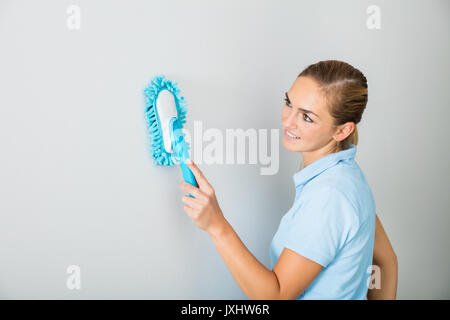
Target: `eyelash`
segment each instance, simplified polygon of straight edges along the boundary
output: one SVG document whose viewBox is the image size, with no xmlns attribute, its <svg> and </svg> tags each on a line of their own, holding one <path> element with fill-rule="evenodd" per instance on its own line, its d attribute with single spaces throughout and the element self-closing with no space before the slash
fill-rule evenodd
<svg viewBox="0 0 450 320">
<path fill-rule="evenodd" d="M 309 123 L 310 123 L 314 122 L 312 120 L 307 114 L 303 113 L 303 120 Z M 289 101 L 285 98 L 284 100 L 287 107 L 291 108 L 293 106 L 291 106 Z M 305 118 L 306 116 L 306 120 Z"/>
</svg>

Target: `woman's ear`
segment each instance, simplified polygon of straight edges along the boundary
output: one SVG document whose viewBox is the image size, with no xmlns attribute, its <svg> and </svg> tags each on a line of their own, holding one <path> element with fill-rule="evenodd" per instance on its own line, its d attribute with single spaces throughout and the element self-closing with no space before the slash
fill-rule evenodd
<svg viewBox="0 0 450 320">
<path fill-rule="evenodd" d="M 334 140 L 339 142 L 342 141 L 348 137 L 355 129 L 355 123 L 353 122 L 347 122 L 343 124 L 338 126 L 337 125 L 337 129 L 333 137 Z"/>
</svg>

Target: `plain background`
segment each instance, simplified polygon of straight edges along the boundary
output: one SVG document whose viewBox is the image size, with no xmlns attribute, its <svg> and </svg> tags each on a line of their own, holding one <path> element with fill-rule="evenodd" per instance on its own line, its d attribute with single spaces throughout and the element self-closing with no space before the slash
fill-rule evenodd
<svg viewBox="0 0 450 320">
<path fill-rule="evenodd" d="M 0 1 L 0 298 L 67 299 L 245 299 L 207 234 L 196 227 L 183 211 L 178 184 L 182 178 L 179 167 L 154 167 L 150 152 L 150 145 L 143 113 L 143 89 L 154 75 L 162 74 L 177 82 L 188 105 L 186 129 L 192 130 L 194 121 L 202 121 L 204 129 L 281 129 L 281 112 L 284 92 L 288 90 L 299 73 L 310 64 L 327 59 L 343 60 L 360 69 L 369 81 L 369 103 L 359 126 L 360 140 L 356 159 L 369 181 L 376 201 L 377 211 L 399 258 L 398 299 L 450 299 L 449 211 L 450 203 L 449 129 L 448 120 L 450 116 L 449 59 L 450 1 L 221 1 L 109 1 L 105 0 L 37 1 Z M 301 164 L 301 156 L 283 149 L 280 136 L 280 167 L 277 175 L 260 176 L 260 164 L 198 164 L 215 189 L 223 212 L 245 244 L 262 263 L 269 267 L 269 245 L 282 216 L 291 206 L 295 192 L 292 176 Z M 68 290 L 66 268 L 77 264 L 81 269 L 82 290 Z M 67 29 L 67 9 L 73 3 L 81 8 L 81 30 Z M 366 25 L 369 5 L 378 5 L 381 11 L 381 30 L 369 30 Z"/>
</svg>

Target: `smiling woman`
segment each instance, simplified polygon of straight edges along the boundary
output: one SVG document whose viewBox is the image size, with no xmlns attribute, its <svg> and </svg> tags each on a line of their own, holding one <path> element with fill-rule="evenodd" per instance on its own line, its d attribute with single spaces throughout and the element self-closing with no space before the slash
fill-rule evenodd
<svg viewBox="0 0 450 320">
<path fill-rule="evenodd" d="M 311 65 L 301 72 L 289 91 L 285 93 L 285 101 L 282 113 L 282 120 L 285 133 L 283 143 L 288 150 L 302 153 L 305 166 L 321 156 L 347 149 L 352 144 L 357 145 L 357 129 L 356 124 L 360 122 L 362 115 L 367 103 L 368 97 L 367 80 L 361 72 L 347 63 L 331 60 Z M 314 151 L 315 157 L 310 151 Z"/>
<path fill-rule="evenodd" d="M 254 257 L 242 242 L 224 216 L 217 201 L 214 189 L 194 163 L 188 164 L 198 182 L 199 188 L 183 182 L 179 186 L 194 197 L 183 196 L 184 209 L 197 226 L 209 233 L 218 251 L 241 289 L 250 299 L 367 299 L 373 261 L 380 262 L 389 273 L 385 278 L 390 283 L 382 282 L 389 289 L 371 297 L 378 298 L 395 298 L 397 272 L 395 255 L 385 233 L 380 231 L 381 225 L 376 218 L 374 198 L 366 178 L 355 160 L 357 138 L 356 125 L 360 120 L 367 103 L 367 80 L 361 72 L 345 62 L 330 60 L 311 65 L 302 72 L 286 94 L 281 116 L 284 132 L 283 145 L 290 151 L 300 153 L 305 167 L 293 175 L 296 193 L 292 207 L 283 217 L 270 245 L 271 270 L 267 268 Z"/>
</svg>

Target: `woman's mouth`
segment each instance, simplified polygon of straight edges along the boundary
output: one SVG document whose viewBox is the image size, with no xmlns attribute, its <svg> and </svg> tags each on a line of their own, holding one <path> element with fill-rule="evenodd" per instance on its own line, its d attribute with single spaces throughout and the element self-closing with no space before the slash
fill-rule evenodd
<svg viewBox="0 0 450 320">
<path fill-rule="evenodd" d="M 284 131 L 284 135 L 286 138 L 287 139 L 291 141 L 295 141 L 301 139 L 301 138 L 297 136 L 285 129 Z"/>
</svg>

